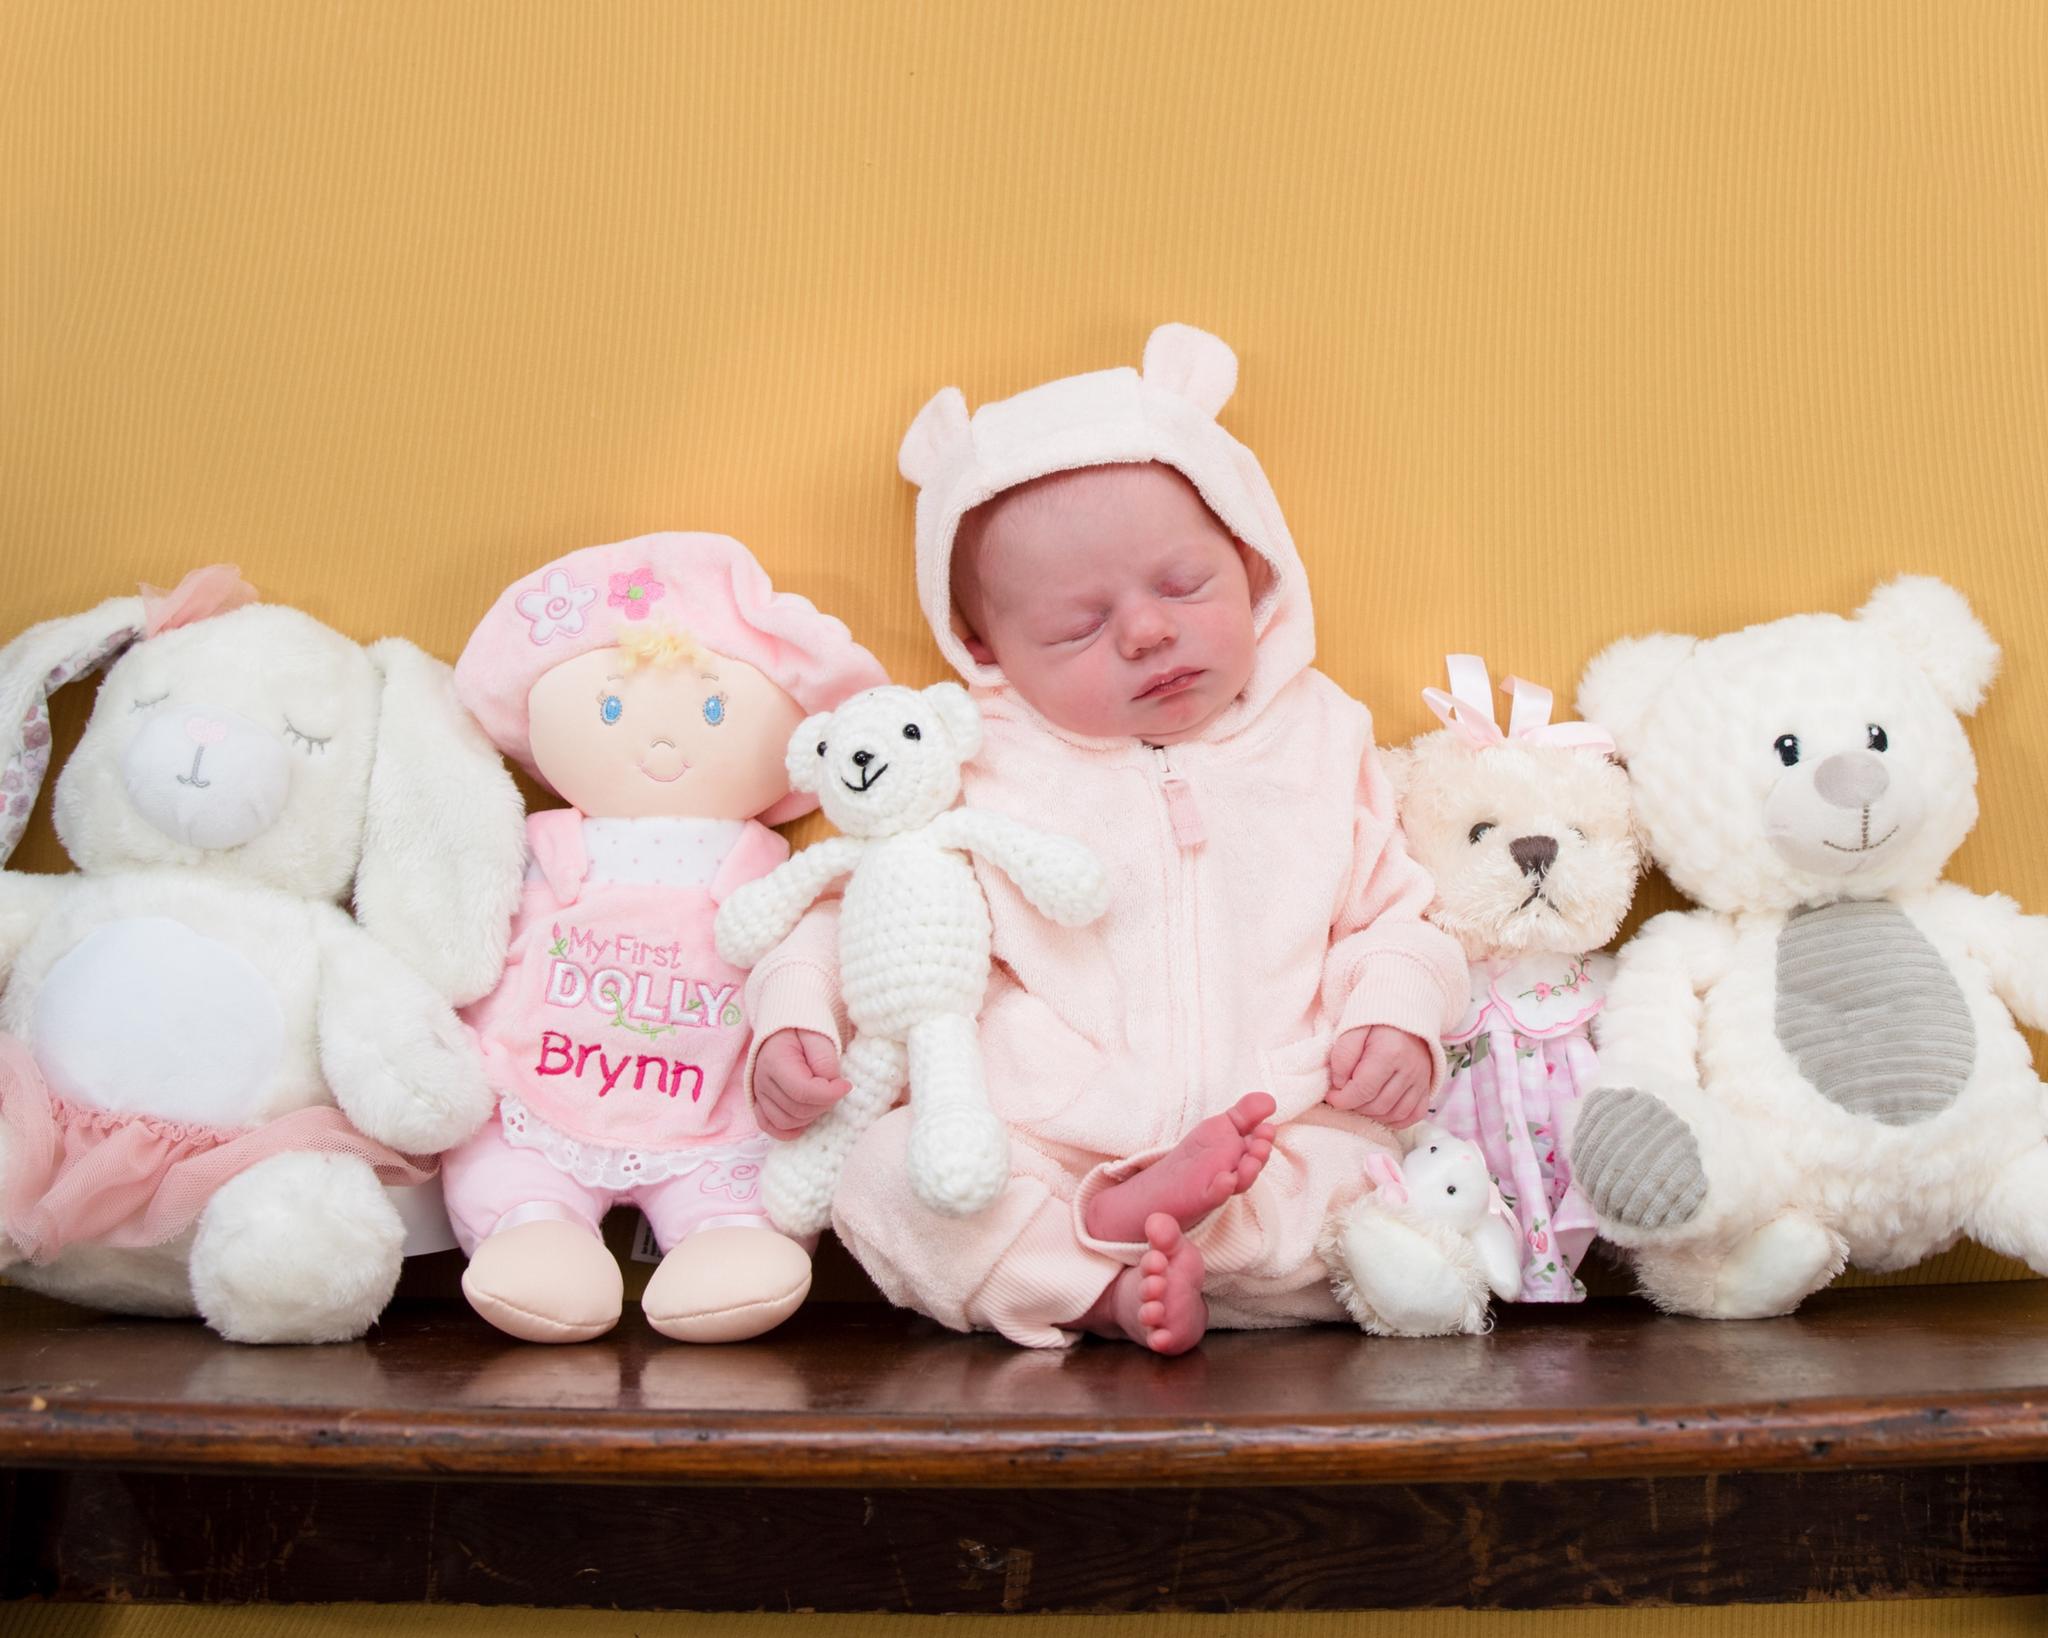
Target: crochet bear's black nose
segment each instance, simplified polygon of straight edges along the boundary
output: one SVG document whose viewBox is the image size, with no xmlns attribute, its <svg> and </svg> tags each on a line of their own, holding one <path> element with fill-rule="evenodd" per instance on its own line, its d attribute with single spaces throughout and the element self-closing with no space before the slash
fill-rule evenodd
<svg viewBox="0 0 2048 1638">
<path fill-rule="evenodd" d="M 1546 835 L 1532 835 L 1514 839 L 1509 846 L 1510 856 L 1526 876 L 1542 876 L 1554 863 L 1558 853 L 1558 844 L 1554 837 Z"/>
<path fill-rule="evenodd" d="M 865 769 L 868 764 L 874 760 L 873 753 L 866 751 L 860 751 L 853 754 L 852 761 L 857 768 Z"/>
</svg>

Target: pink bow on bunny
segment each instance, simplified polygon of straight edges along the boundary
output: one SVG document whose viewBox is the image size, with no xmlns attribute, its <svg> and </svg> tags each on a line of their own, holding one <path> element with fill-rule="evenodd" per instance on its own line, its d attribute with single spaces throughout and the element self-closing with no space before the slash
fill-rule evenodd
<svg viewBox="0 0 2048 1638">
<path fill-rule="evenodd" d="M 1512 699 L 1509 725 L 1504 733 L 1496 721 L 1489 674 L 1482 658 L 1473 655 L 1453 654 L 1446 661 L 1450 692 L 1425 687 L 1422 697 L 1443 724 L 1477 750 L 1516 741 L 1530 744 L 1584 748 L 1613 753 L 1613 737 L 1599 725 L 1583 722 L 1550 723 L 1554 694 L 1548 689 L 1512 676 L 1503 679 L 1500 690 Z"/>
<path fill-rule="evenodd" d="M 238 565 L 215 564 L 190 571 L 175 587 L 167 591 L 144 582 L 139 588 L 144 613 L 143 636 L 151 637 L 257 601 L 260 594 L 242 578 Z"/>
</svg>

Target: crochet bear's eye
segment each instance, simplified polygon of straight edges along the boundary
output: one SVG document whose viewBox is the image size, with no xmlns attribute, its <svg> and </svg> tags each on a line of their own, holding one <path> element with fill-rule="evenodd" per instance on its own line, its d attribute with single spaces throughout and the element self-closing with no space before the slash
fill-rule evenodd
<svg viewBox="0 0 2048 1638">
<path fill-rule="evenodd" d="M 1438 1146 L 1433 1144 L 1429 1146 L 1428 1152 L 1432 1154 L 1438 1152 Z"/>
<path fill-rule="evenodd" d="M 1454 1195 L 1458 1192 L 1456 1185 L 1448 1185 L 1445 1191 L 1447 1195 Z"/>
<path fill-rule="evenodd" d="M 1869 724 L 1867 734 L 1867 744 L 1871 750 L 1882 753 L 1888 749 L 1888 735 L 1882 726 L 1875 724 Z"/>
<path fill-rule="evenodd" d="M 1480 822 L 1473 825 L 1468 835 L 1470 843 L 1475 844 L 1479 843 L 1487 833 L 1498 827 L 1492 822 Z"/>
<path fill-rule="evenodd" d="M 1774 749 L 1780 760 L 1787 768 L 1796 765 L 1800 759 L 1800 743 L 1796 735 L 1786 734 L 1778 737 L 1774 742 Z"/>
<path fill-rule="evenodd" d="M 726 697 L 722 694 L 714 694 L 705 700 L 702 709 L 703 717 L 707 724 L 714 727 L 722 724 L 726 717 Z"/>
<path fill-rule="evenodd" d="M 827 754 L 827 741 L 819 741 L 816 747 L 816 752 L 818 756 L 822 757 Z"/>
<path fill-rule="evenodd" d="M 600 700 L 600 718 L 607 725 L 614 725 L 621 719 L 623 712 L 623 701 L 616 693 L 605 693 Z"/>
<path fill-rule="evenodd" d="M 903 737 L 908 740 L 916 741 L 921 739 L 921 730 L 918 725 L 913 723 L 904 725 L 902 732 Z"/>
</svg>

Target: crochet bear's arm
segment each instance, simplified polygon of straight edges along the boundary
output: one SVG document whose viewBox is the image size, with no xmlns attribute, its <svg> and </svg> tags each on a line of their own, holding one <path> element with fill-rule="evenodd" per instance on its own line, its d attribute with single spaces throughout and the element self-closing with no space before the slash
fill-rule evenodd
<svg viewBox="0 0 2048 1638">
<path fill-rule="evenodd" d="M 2048 917 L 2025 914 L 2011 898 L 2000 894 L 1982 895 L 1950 882 L 1937 889 L 1931 902 L 1941 917 L 1961 925 L 1969 952 L 1985 965 L 1995 992 L 2023 1026 L 2039 1029 L 2048 1026 Z"/>
<path fill-rule="evenodd" d="M 1092 851 L 1070 838 L 1033 829 L 1003 815 L 971 808 L 954 808 L 936 818 L 927 831 L 935 845 L 978 854 L 1009 876 L 1033 907 L 1061 926 L 1080 927 L 1092 921 L 1106 910 L 1109 892 L 1106 874 Z"/>
<path fill-rule="evenodd" d="M 1651 919 L 1620 951 L 1603 1009 L 1592 1025 L 1600 1058 L 1599 1081 L 1601 1085 L 1643 1087 L 1674 1083 L 1696 1090 L 1699 1086 L 1698 1046 L 1704 994 L 1730 970 L 1737 945 L 1732 927 L 1714 912 L 1667 912 Z"/>
<path fill-rule="evenodd" d="M 37 926 L 50 911 L 69 880 L 66 876 L 33 874 L 0 870 L 0 982 L 4 980 Z"/>
<path fill-rule="evenodd" d="M 821 840 L 764 876 L 733 889 L 719 909 L 713 931 L 719 956 L 736 967 L 750 968 L 793 930 L 808 908 L 840 877 L 853 871 L 866 846 L 861 840 L 842 836 Z"/>
</svg>

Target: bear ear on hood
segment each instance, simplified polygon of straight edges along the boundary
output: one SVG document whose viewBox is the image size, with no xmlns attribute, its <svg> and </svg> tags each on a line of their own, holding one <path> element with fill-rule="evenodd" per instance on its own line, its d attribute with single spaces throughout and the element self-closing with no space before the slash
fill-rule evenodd
<svg viewBox="0 0 2048 1638">
<path fill-rule="evenodd" d="M 1581 678 L 1576 697 L 1576 711 L 1584 721 L 1603 727 L 1614 737 L 1617 753 L 1625 761 L 1637 742 L 1637 732 L 1653 703 L 1698 644 L 1696 637 L 1661 634 L 1620 639 L 1596 655 Z"/>
<path fill-rule="evenodd" d="M 1168 322 L 1153 331 L 1144 350 L 1142 376 L 1147 383 L 1180 395 L 1212 418 L 1220 412 L 1235 390 L 1238 365 L 1234 352 L 1220 338 L 1192 326 Z"/>
<path fill-rule="evenodd" d="M 970 439 L 970 419 L 964 395 L 957 386 L 942 387 L 922 408 L 906 432 L 899 447 L 899 470 L 904 478 L 921 488 L 928 487 L 949 465 L 962 445 Z"/>
<path fill-rule="evenodd" d="M 1937 578 L 1903 575 L 1879 587 L 1855 618 L 1882 633 L 1924 673 L 1944 703 L 1960 715 L 1969 716 L 1980 706 L 2000 663 L 2000 648 L 1959 591 Z"/>
<path fill-rule="evenodd" d="M 1388 784 L 1397 808 L 1405 800 L 1412 781 L 1415 752 L 1406 747 L 1383 747 L 1376 753 L 1380 768 Z"/>
</svg>

